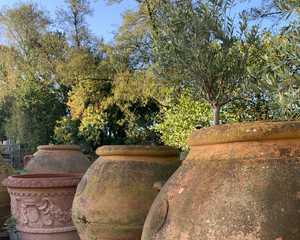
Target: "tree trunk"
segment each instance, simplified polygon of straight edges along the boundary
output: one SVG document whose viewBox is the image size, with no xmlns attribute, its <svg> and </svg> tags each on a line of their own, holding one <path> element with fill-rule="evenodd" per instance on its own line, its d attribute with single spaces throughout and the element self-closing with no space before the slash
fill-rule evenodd
<svg viewBox="0 0 300 240">
<path fill-rule="evenodd" d="M 213 124 L 215 125 L 219 125 L 220 123 L 220 111 L 221 107 L 218 105 L 214 105 L 213 108 L 213 119 L 214 117 Z"/>
</svg>

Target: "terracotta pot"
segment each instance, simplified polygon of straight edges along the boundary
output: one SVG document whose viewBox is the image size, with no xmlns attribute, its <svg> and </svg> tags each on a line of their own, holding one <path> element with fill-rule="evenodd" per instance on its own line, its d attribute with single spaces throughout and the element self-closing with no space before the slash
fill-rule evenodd
<svg viewBox="0 0 300 240">
<path fill-rule="evenodd" d="M 100 157 L 89 169 L 78 186 L 73 205 L 73 220 L 75 225 L 82 240 L 140 240 L 143 226 L 147 213 L 152 203 L 158 192 L 154 187 L 155 184 L 159 185 L 166 181 L 178 167 L 180 163 L 177 151 L 169 147 L 157 146 L 104 146 L 97 149 L 97 153 Z"/>
<path fill-rule="evenodd" d="M 79 238 L 71 218 L 71 208 L 77 185 L 81 179 L 81 175 L 77 174 L 24 174 L 26 175 L 11 176 L 4 180 L 4 183 L 8 188 L 11 199 L 12 216 L 16 219 L 17 225 L 16 227 L 20 234 L 22 240 L 75 240 Z"/>
<path fill-rule="evenodd" d="M 10 200 L 9 195 L 7 191 L 6 187 L 0 184 L 0 233 L 6 219 L 10 216 Z M 0 154 L 0 183 L 6 178 L 10 175 L 12 175 L 14 172 L 13 168 L 8 165 L 9 164 L 4 163 L 3 159 L 2 158 Z"/>
<path fill-rule="evenodd" d="M 90 165 L 90 162 L 80 150 L 80 147 L 76 145 L 44 145 L 38 147 L 38 151 L 34 154 L 32 159 L 27 163 L 25 169 L 30 173 L 42 173 L 40 172 L 47 173 L 84 173 Z"/>
<path fill-rule="evenodd" d="M 28 163 L 33 157 L 33 155 L 25 155 L 23 158 L 23 167 L 26 167 Z"/>
<path fill-rule="evenodd" d="M 190 152 L 182 165 L 163 188 L 152 206 L 144 226 L 142 240 L 253 240 L 300 240 L 300 122 L 255 122 L 242 124 L 223 125 L 195 131 L 189 140 Z"/>
</svg>

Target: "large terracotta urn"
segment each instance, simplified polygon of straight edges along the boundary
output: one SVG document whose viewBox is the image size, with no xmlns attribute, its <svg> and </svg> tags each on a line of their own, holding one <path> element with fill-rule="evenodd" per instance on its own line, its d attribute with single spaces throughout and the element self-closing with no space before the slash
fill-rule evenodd
<svg viewBox="0 0 300 240">
<path fill-rule="evenodd" d="M 97 149 L 97 153 L 100 157 L 89 169 L 78 186 L 73 205 L 73 220 L 80 236 L 81 240 L 140 240 L 142 232 L 142 228 L 149 209 L 158 192 L 156 188 L 165 182 L 179 166 L 179 155 L 177 151 L 171 148 L 162 146 L 135 146 L 104 146 Z"/>
<path fill-rule="evenodd" d="M 78 174 L 48 174 L 28 174 L 8 177 L 3 183 L 7 186 L 11 199 L 12 216 L 16 219 L 16 227 L 20 234 L 22 240 L 80 240 L 71 218 L 71 209 L 76 189 L 76 187 L 80 180 L 82 175 Z"/>
<path fill-rule="evenodd" d="M 76 145 L 42 145 L 37 148 L 38 150 L 33 156 L 30 161 L 26 165 L 25 170 L 30 173 L 39 173 L 43 172 L 44 173 L 84 173 L 90 165 L 88 158 L 80 151 L 80 147 Z"/>
<path fill-rule="evenodd" d="M 163 187 L 152 206 L 144 226 L 142 240 L 300 240 L 300 122 L 255 122 L 250 123 L 214 126 L 206 129 L 196 130 L 189 139 L 190 151 L 182 165 Z"/>
<path fill-rule="evenodd" d="M 4 162 L 2 157 L 0 153 L 0 233 L 6 219 L 10 216 L 10 200 L 8 192 L 6 188 L 1 183 L 2 181 L 10 175 L 12 175 L 14 172 L 13 168 Z"/>
</svg>

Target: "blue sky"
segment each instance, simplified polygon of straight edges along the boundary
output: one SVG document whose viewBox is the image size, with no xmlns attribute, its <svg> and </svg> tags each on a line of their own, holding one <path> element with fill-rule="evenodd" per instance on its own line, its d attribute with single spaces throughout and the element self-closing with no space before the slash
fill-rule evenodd
<svg viewBox="0 0 300 240">
<path fill-rule="evenodd" d="M 88 22 L 92 32 L 99 37 L 103 37 L 105 41 L 110 42 L 113 40 L 114 33 L 117 31 L 122 21 L 122 14 L 127 10 L 131 9 L 135 9 L 137 5 L 135 0 L 124 0 L 119 4 L 108 5 L 105 0 L 90 0 L 93 6 L 94 11 L 93 16 L 88 18 Z M 0 0 L 0 8 L 7 6 L 12 6 L 16 5 L 21 2 L 28 2 L 28 1 L 36 3 L 44 9 L 48 10 L 51 16 L 55 18 L 55 12 L 58 7 L 62 7 L 64 4 L 64 0 Z M 232 13 L 236 15 L 243 9 L 249 9 L 250 7 L 257 6 L 261 5 L 265 0 L 244 0 L 244 2 L 234 9 Z M 272 26 L 272 20 L 264 22 L 263 26 L 268 27 Z M 237 25 L 238 21 L 235 22 Z"/>
<path fill-rule="evenodd" d="M 122 13 L 129 9 L 133 9 L 136 7 L 135 0 L 124 0 L 121 4 L 108 5 L 105 0 L 101 0 L 95 1 L 96 0 L 91 0 L 94 10 L 93 16 L 88 19 L 88 22 L 93 33 L 100 37 L 102 37 L 107 41 L 112 41 L 114 34 L 112 33 L 116 32 L 122 21 Z M 64 5 L 64 0 L 31 0 L 30 2 L 38 3 L 43 9 L 47 9 L 54 18 L 56 9 Z M 25 1 L 15 0 L 0 0 L 0 8 L 7 6 L 13 6 L 19 3 Z"/>
</svg>

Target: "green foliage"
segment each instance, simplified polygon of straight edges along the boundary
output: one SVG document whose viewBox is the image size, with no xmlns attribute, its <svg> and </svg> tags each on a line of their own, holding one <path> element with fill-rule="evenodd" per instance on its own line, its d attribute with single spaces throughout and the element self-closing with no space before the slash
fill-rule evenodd
<svg viewBox="0 0 300 240">
<path fill-rule="evenodd" d="M 227 115 L 231 116 L 231 121 L 236 121 L 241 122 L 248 121 L 246 122 L 253 121 L 263 121 L 276 119 L 274 117 L 274 103 L 273 99 L 269 96 L 258 92 L 249 91 L 248 93 L 233 101 L 227 105 L 224 109 Z"/>
<path fill-rule="evenodd" d="M 17 143 L 22 143 L 30 151 L 34 151 L 38 145 L 47 144 L 53 134 L 53 130 L 57 120 L 65 113 L 65 106 L 61 102 L 57 93 L 33 80 L 26 80 L 21 87 L 16 90 L 15 94 L 15 98 L 10 118 L 6 125 L 6 134 Z"/>
<path fill-rule="evenodd" d="M 124 13 L 123 22 L 112 44 L 107 44 L 93 36 L 85 19 L 92 14 L 92 6 L 90 0 L 66 0 L 66 7 L 58 10 L 56 22 L 50 19 L 48 15 L 35 4 L 25 3 L 12 8 L 3 9 L 0 14 L 0 24 L 4 31 L 4 36 L 9 44 L 0 46 L 0 138 L 9 137 L 22 144 L 32 151 L 38 144 L 57 143 L 81 144 L 88 153 L 103 144 L 159 144 L 163 143 L 185 149 L 187 148 L 186 139 L 193 129 L 210 125 L 213 117 L 214 123 L 243 121 L 299 119 L 300 114 L 299 97 L 300 43 L 299 25 L 299 2 L 292 0 L 265 0 L 266 5 L 255 9 L 248 15 L 244 13 L 236 21 L 231 15 L 239 6 L 240 1 L 229 0 L 181 1 L 163 1 L 153 0 L 137 1 L 138 9 Z M 252 15 L 256 19 L 275 17 L 281 20 L 279 25 L 280 31 L 270 33 L 250 24 L 248 17 Z M 61 28 L 57 29 L 57 22 Z"/>
<path fill-rule="evenodd" d="M 174 104 L 170 108 L 166 108 L 162 113 L 159 123 L 154 126 L 155 131 L 160 132 L 161 136 L 163 142 L 168 145 L 180 148 L 187 149 L 187 138 L 196 127 L 204 127 L 209 126 L 212 114 L 211 113 L 210 106 L 206 103 L 198 101 L 194 101 L 188 94 L 184 94 L 179 98 L 178 103 Z"/>
<path fill-rule="evenodd" d="M 91 5 L 89 0 L 64 0 L 68 8 L 62 8 L 58 9 L 57 14 L 57 18 L 61 26 L 63 26 L 63 30 L 67 33 L 68 37 L 74 47 L 78 48 L 87 47 L 91 43 L 92 37 L 90 33 L 86 22 L 86 18 L 92 14 Z"/>
<path fill-rule="evenodd" d="M 38 8 L 36 4 L 29 4 L 22 3 L 18 7 L 14 8 L 5 9 L 1 11 L 0 17 L 0 21 L 1 25 L 5 28 L 5 33 L 8 39 L 12 41 L 15 46 L 17 46 L 22 53 L 27 55 L 34 50 L 33 46 L 39 41 L 41 34 L 45 33 L 50 23 L 49 19 L 43 11 Z"/>
<path fill-rule="evenodd" d="M 179 88 L 189 89 L 193 93 L 192 95 L 195 100 L 204 100 L 215 110 L 214 119 L 215 124 L 219 124 L 219 116 L 220 108 L 225 105 L 239 95 L 239 91 L 243 86 L 245 78 L 246 60 L 245 46 L 235 33 L 237 30 L 234 26 L 234 22 L 229 13 L 232 5 L 232 1 L 167 1 L 162 3 L 155 12 L 155 21 L 157 28 L 155 51 L 156 60 L 159 66 L 158 70 L 164 78 Z"/>
<path fill-rule="evenodd" d="M 123 75 L 118 75 L 118 81 L 115 80 L 113 87 L 110 82 L 99 84 L 99 80 L 91 79 L 82 82 L 77 86 L 76 84 L 70 93 L 68 104 L 72 119 L 79 122 L 78 131 L 78 135 L 82 137 L 93 149 L 100 145 L 107 144 L 118 144 L 151 143 L 160 141 L 157 136 L 151 128 L 155 120 L 155 116 L 159 111 L 159 107 L 157 101 L 150 97 L 149 93 L 144 85 L 137 87 L 136 83 L 141 83 L 141 80 L 138 80 L 130 75 L 127 74 Z M 62 138 L 56 134 L 67 131 L 59 128 L 67 127 L 63 125 L 57 127 L 55 137 L 58 140 Z M 125 88 L 131 91 L 125 92 Z"/>
<path fill-rule="evenodd" d="M 280 24 L 287 25 L 291 22 L 287 21 L 287 19 L 292 19 L 298 15 L 299 15 L 300 11 L 300 4 L 298 0 L 266 0 L 262 1 L 262 6 L 256 6 L 252 8 L 249 15 L 252 17 L 261 19 L 262 20 L 270 18 L 278 23 L 279 20 Z"/>
<path fill-rule="evenodd" d="M 149 64 L 149 38 L 146 36 L 149 32 L 148 27 L 144 25 L 141 15 L 143 11 L 138 13 L 128 12 L 124 18 L 124 23 L 116 37 L 115 44 L 111 46 L 101 43 L 97 45 L 98 50 L 92 51 L 83 49 L 72 51 L 73 52 L 68 59 L 67 63 L 61 65 L 60 71 L 66 84 L 73 86 L 69 92 L 68 103 L 71 119 L 79 122 L 78 133 L 91 148 L 95 148 L 99 145 L 108 144 L 125 144 L 160 143 L 159 137 L 151 128 L 155 121 L 155 118 L 160 109 L 160 105 L 168 95 L 168 91 L 165 87 L 158 85 L 150 69 L 144 70 Z"/>
<path fill-rule="evenodd" d="M 299 44 L 300 38 L 300 27 L 297 33 L 295 32 L 283 35 L 279 35 L 274 37 L 266 36 L 264 40 L 267 46 L 265 55 L 263 56 L 266 63 L 266 67 L 263 73 L 263 77 L 266 81 L 267 87 L 273 92 L 275 103 L 277 103 L 279 107 L 276 118 L 291 120 L 300 118 L 300 48 Z"/>
<path fill-rule="evenodd" d="M 97 110 L 93 110 L 92 107 L 87 107 L 84 112 L 82 116 L 81 123 L 79 127 L 79 130 L 82 135 L 88 140 L 86 141 L 98 143 L 99 145 L 103 142 L 102 135 L 104 126 L 107 120 L 107 113 L 106 115 L 103 111 Z"/>
<path fill-rule="evenodd" d="M 10 116 L 10 110 L 12 107 L 12 105 L 13 99 L 7 97 L 2 101 L 0 101 L 0 140 L 4 140 L 6 139 L 6 135 L 5 126 L 7 120 Z"/>
<path fill-rule="evenodd" d="M 11 107 L 5 122 L 6 136 L 18 143 L 24 144 L 28 151 L 34 151 L 37 145 L 49 143 L 56 122 L 61 116 L 65 114 L 64 91 L 60 86 L 56 78 L 55 65 L 62 57 L 65 50 L 65 43 L 64 39 L 60 34 L 49 31 L 50 21 L 43 11 L 33 4 L 21 4 L 17 7 L 3 10 L 0 15 L 0 23 L 4 30 L 8 40 L 10 40 L 10 47 L 1 47 L 1 72 L 0 76 L 1 88 L 1 100 L 11 99 Z"/>
<path fill-rule="evenodd" d="M 183 150 L 188 150 L 187 140 L 193 130 L 205 127 L 212 125 L 212 121 L 211 121 L 213 113 L 210 106 L 206 102 L 202 101 L 195 101 L 189 93 L 185 92 L 179 97 L 178 101 L 170 103 L 169 107 L 164 107 L 161 111 L 160 115 L 158 115 L 157 122 L 154 126 L 153 129 L 161 135 L 161 139 L 165 144 L 179 148 Z M 240 115 L 237 110 L 244 106 L 248 106 L 248 103 L 238 107 L 235 104 L 232 108 L 234 102 L 224 107 L 221 113 L 222 123 L 229 123 L 246 120 L 245 116 Z"/>
<path fill-rule="evenodd" d="M 285 34 L 278 34 L 274 36 L 269 33 L 265 33 L 256 40 L 255 47 L 252 47 L 250 53 L 249 61 L 247 65 L 248 75 L 250 79 L 248 87 L 248 91 L 243 94 L 250 102 L 249 106 L 254 104 L 264 106 L 263 108 L 258 107 L 255 114 L 251 110 L 250 113 L 256 120 L 255 116 L 265 114 L 261 119 L 292 120 L 299 119 L 300 115 L 299 94 L 300 74 L 300 51 L 299 44 L 300 34 L 296 27 L 294 27 L 292 32 L 285 32 Z"/>
<path fill-rule="evenodd" d="M 65 116 L 56 122 L 56 125 L 54 131 L 54 133 L 55 139 L 52 141 L 56 144 L 78 144 L 82 142 L 82 138 L 81 138 L 78 130 L 79 130 L 80 121 L 71 119 L 69 116 Z"/>
</svg>

